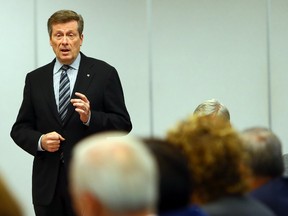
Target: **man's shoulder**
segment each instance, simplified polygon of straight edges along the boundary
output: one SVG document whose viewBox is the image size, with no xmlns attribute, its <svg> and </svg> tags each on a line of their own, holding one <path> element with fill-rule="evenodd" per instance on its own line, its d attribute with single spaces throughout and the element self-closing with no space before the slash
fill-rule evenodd
<svg viewBox="0 0 288 216">
<path fill-rule="evenodd" d="M 85 54 L 81 53 L 81 61 L 80 66 L 82 62 L 85 65 L 89 65 L 98 67 L 113 68 L 115 68 L 112 65 L 103 60 L 96 58 L 84 55 Z"/>
<path fill-rule="evenodd" d="M 269 209 L 258 201 L 248 196 L 228 196 L 212 202 L 206 205 L 202 206 L 204 211 L 208 213 L 208 215 L 236 215 L 234 216 L 251 215 L 274 216 L 270 209 Z"/>
<path fill-rule="evenodd" d="M 53 61 L 45 65 L 40 66 L 33 70 L 28 73 L 28 75 L 32 76 L 35 75 L 36 75 L 36 76 L 40 74 L 40 75 L 47 72 L 47 71 L 51 71 L 53 70 L 53 66 L 55 62 Z"/>
<path fill-rule="evenodd" d="M 288 179 L 285 177 L 281 177 L 270 180 L 268 183 L 267 183 L 254 190 L 250 192 L 250 195 L 255 198 L 263 200 L 269 200 L 274 201 L 279 197 L 287 197 L 288 199 Z"/>
<path fill-rule="evenodd" d="M 191 205 L 191 206 L 173 211 L 169 211 L 164 213 L 160 213 L 159 216 L 192 216 L 190 215 L 197 216 L 207 216 L 207 214 L 199 207 L 195 205 Z"/>
<path fill-rule="evenodd" d="M 283 189 L 287 191 L 288 189 L 288 179 L 285 177 L 277 177 L 272 179 L 265 184 L 264 184 L 250 193 L 254 194 L 252 193 L 255 192 L 263 192 L 261 191 L 267 192 L 265 191 L 272 192 L 281 192 Z"/>
</svg>

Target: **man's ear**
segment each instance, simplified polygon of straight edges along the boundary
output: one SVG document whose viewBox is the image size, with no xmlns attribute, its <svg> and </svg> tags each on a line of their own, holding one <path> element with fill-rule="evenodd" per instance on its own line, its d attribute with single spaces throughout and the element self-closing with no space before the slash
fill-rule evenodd
<svg viewBox="0 0 288 216">
<path fill-rule="evenodd" d="M 83 34 L 82 34 L 78 37 L 80 37 L 80 42 L 81 40 L 80 45 L 81 47 L 83 42 L 84 36 Z"/>
</svg>

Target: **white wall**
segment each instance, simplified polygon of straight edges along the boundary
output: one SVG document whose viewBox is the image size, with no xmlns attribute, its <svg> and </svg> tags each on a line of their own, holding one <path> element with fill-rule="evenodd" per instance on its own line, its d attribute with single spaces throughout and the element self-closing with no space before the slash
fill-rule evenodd
<svg viewBox="0 0 288 216">
<path fill-rule="evenodd" d="M 229 108 L 233 125 L 239 130 L 252 126 L 269 126 L 269 116 L 271 116 L 272 129 L 280 136 L 284 146 L 284 152 L 288 152 L 287 137 L 285 121 L 288 117 L 288 103 L 285 98 L 288 88 L 285 82 L 287 78 L 288 34 L 287 26 L 288 20 L 288 2 L 284 0 L 200 0 L 119 0 L 84 0 L 80 1 L 66 0 L 39 1 L 35 0 L 10 0 L 1 5 L 0 12 L 2 31 L 0 43 L 1 47 L 1 84 L 2 100 L 0 108 L 1 120 L 0 170 L 19 199 L 27 216 L 33 215 L 31 200 L 31 175 L 32 157 L 16 146 L 10 138 L 9 133 L 21 103 L 24 80 L 26 73 L 52 60 L 54 55 L 50 46 L 46 25 L 47 20 L 54 11 L 61 9 L 72 9 L 83 15 L 85 22 L 83 52 L 87 55 L 104 60 L 116 67 L 122 81 L 127 106 L 130 112 L 134 127 L 132 133 L 139 135 L 152 135 L 162 136 L 177 121 L 192 112 L 199 103 L 206 99 L 217 98 Z M 271 9 L 267 16 L 267 2 L 271 2 Z M 268 84 L 271 83 L 271 92 Z"/>
<path fill-rule="evenodd" d="M 288 138 L 287 125 L 286 125 L 288 117 L 288 102 L 287 98 L 288 86 L 287 84 L 288 80 L 288 60 L 287 62 L 288 54 L 288 27 L 287 29 L 288 21 L 288 1 L 284 0 L 279 0 L 275 1 L 272 1 L 271 8 L 271 40 L 270 38 L 271 46 L 271 59 L 270 57 L 271 65 L 271 95 L 272 103 L 271 101 L 272 111 L 272 128 L 282 141 L 284 145 L 284 152 L 287 153 L 288 151 Z"/>
<path fill-rule="evenodd" d="M 167 0 L 153 2 L 153 42 L 152 51 L 153 55 L 154 107 L 154 116 L 155 130 L 156 134 L 162 134 L 169 125 L 174 124 L 177 119 L 184 117 L 193 111 L 199 103 L 207 99 L 214 98 L 218 99 L 228 107 L 231 113 L 232 123 L 240 129 L 254 124 L 268 126 L 267 69 L 266 48 L 266 3 L 262 0 L 249 0 L 229 1 L 225 0 L 211 1 L 183 0 L 179 1 Z M 261 103 L 261 109 L 258 108 Z"/>
<path fill-rule="evenodd" d="M 1 95 L 0 117 L 1 121 L 0 126 L 1 135 L 0 152 L 0 172 L 21 204 L 29 216 L 34 215 L 31 211 L 31 181 L 32 157 L 15 145 L 9 135 L 11 127 L 14 122 L 21 102 L 22 92 L 24 85 L 24 79 L 27 71 L 32 70 L 35 66 L 34 58 L 35 54 L 34 31 L 33 0 L 18 1 L 11 0 L 1 4 L 0 11 L 0 25 L 2 28 L 0 36 L 0 42 L 1 52 L 0 56 L 1 66 L 1 82 L 0 89 Z"/>
</svg>

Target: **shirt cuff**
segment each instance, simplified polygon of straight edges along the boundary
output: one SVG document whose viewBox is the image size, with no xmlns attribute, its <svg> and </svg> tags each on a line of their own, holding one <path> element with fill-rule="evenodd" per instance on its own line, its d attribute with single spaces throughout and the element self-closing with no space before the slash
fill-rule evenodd
<svg viewBox="0 0 288 216">
<path fill-rule="evenodd" d="M 83 124 L 87 126 L 89 126 L 91 117 L 91 110 L 89 113 L 88 121 L 84 123 Z"/>
<path fill-rule="evenodd" d="M 38 149 L 36 150 L 41 151 L 46 151 L 42 148 L 41 143 L 41 142 L 43 135 L 39 138 L 38 143 Z"/>
</svg>

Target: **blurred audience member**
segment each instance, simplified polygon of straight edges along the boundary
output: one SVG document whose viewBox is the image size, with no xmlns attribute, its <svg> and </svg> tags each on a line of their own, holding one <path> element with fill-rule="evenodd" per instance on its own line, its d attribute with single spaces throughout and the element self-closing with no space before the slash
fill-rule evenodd
<svg viewBox="0 0 288 216">
<path fill-rule="evenodd" d="M 230 120 L 230 114 L 226 106 L 225 106 L 215 99 L 209 99 L 211 100 L 207 100 L 198 105 L 194 111 L 193 115 L 201 115 L 199 116 L 208 115 L 213 117 L 215 116 L 222 117 L 227 120 Z"/>
<path fill-rule="evenodd" d="M 288 153 L 286 153 L 283 155 L 284 167 L 284 171 L 283 175 L 286 177 L 288 177 Z"/>
<path fill-rule="evenodd" d="M 212 122 L 210 116 L 192 116 L 181 122 L 172 130 L 168 132 L 167 137 L 170 142 L 175 144 L 184 151 L 188 157 L 190 165 L 191 174 L 193 175 L 193 185 L 192 202 L 199 204 L 210 216 L 256 216 L 270 216 L 274 215 L 272 211 L 259 202 L 245 195 L 248 190 L 248 183 L 246 179 L 249 175 L 249 170 L 245 162 L 246 156 L 242 142 L 237 132 L 231 127 L 230 122 L 221 118 L 213 118 Z"/>
<path fill-rule="evenodd" d="M 252 171 L 251 186 L 252 187 L 251 196 L 259 200 L 273 210 L 277 216 L 284 216 L 288 215 L 288 178 L 283 176 L 284 169 L 284 165 L 282 155 L 282 145 L 278 137 L 270 130 L 266 128 L 255 127 L 247 129 L 242 132 L 242 137 L 246 148 L 249 154 L 249 163 Z"/>
<path fill-rule="evenodd" d="M 160 216 L 207 216 L 198 206 L 190 204 L 191 200 L 192 186 L 190 173 L 188 165 L 188 161 L 184 154 L 178 149 L 167 141 L 155 138 L 148 138 L 143 140 L 155 157 L 156 161 L 158 165 L 159 175 L 159 195 L 157 209 L 157 215 Z"/>
<path fill-rule="evenodd" d="M 23 214 L 18 202 L 15 198 L 10 190 L 7 185 L 1 177 L 0 179 L 0 201 L 1 199 L 0 206 L 0 216 L 22 216 Z"/>
<path fill-rule="evenodd" d="M 155 211 L 157 196 L 157 166 L 151 153 L 142 142 L 137 139 L 130 136 L 125 136 L 121 133 L 108 133 L 106 134 L 96 135 L 86 138 L 78 143 L 76 147 L 73 151 L 73 155 L 70 173 L 72 184 L 71 190 L 74 204 L 76 211 L 79 215 L 92 216 L 96 215 L 99 216 L 146 216 Z"/>
</svg>

